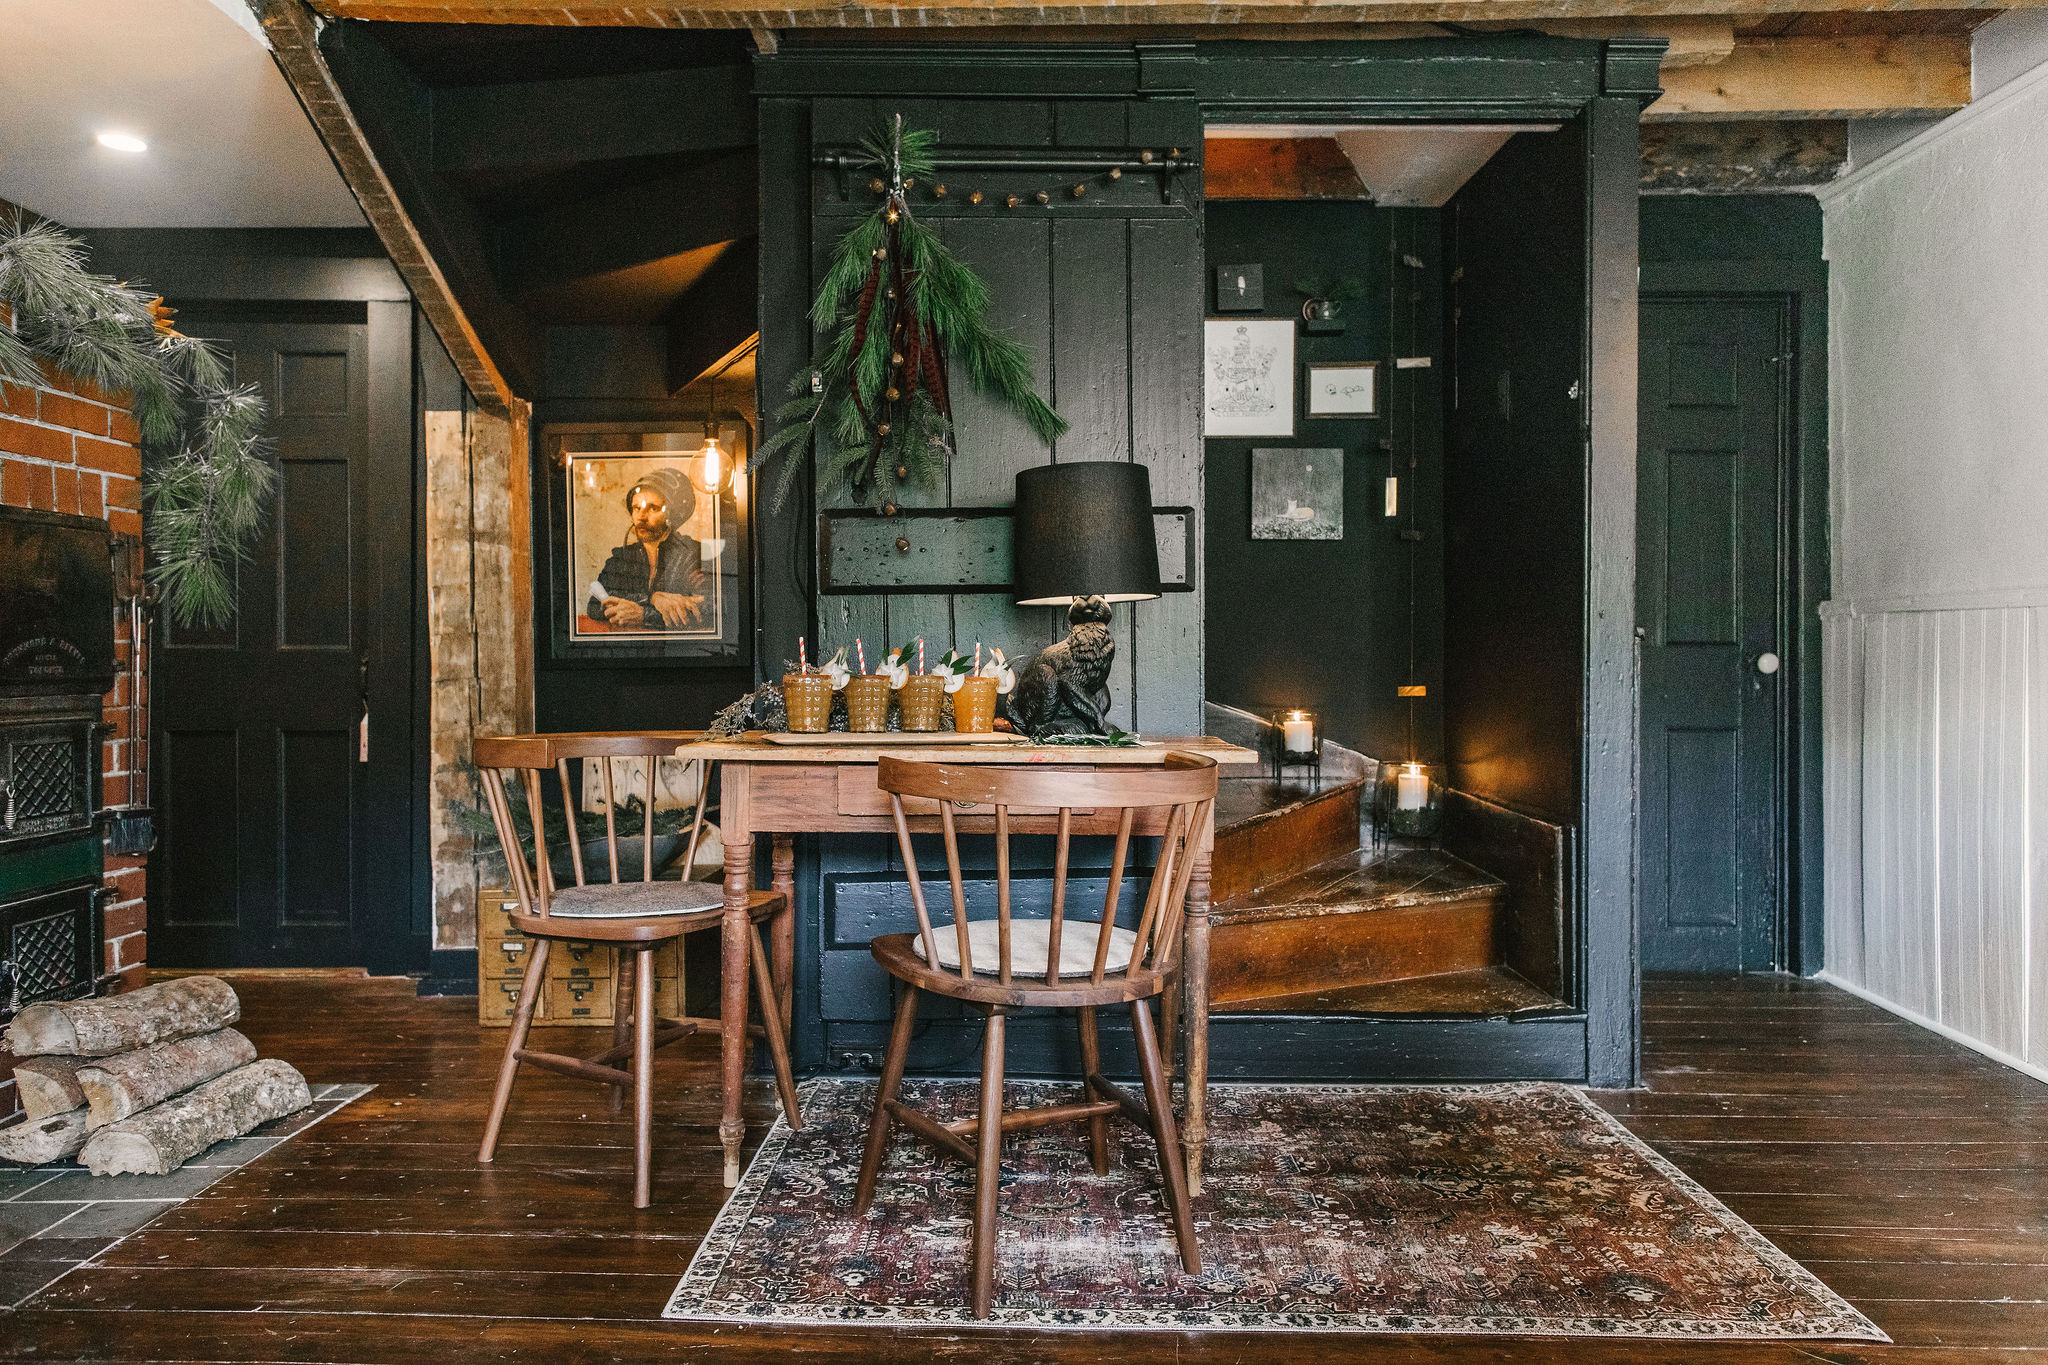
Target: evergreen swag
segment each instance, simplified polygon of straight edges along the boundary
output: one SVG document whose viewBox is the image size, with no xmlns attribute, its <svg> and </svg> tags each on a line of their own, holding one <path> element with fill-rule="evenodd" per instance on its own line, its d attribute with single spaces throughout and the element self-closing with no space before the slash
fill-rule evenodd
<svg viewBox="0 0 2048 1365">
<path fill-rule="evenodd" d="M 1033 391 L 1032 362 L 1022 346 L 990 325 L 988 285 L 912 216 L 906 192 L 933 171 L 934 132 L 905 126 L 899 113 L 888 127 L 862 144 L 886 194 L 879 207 L 838 242 L 810 316 L 826 342 L 817 372 L 798 375 L 789 388 L 793 397 L 774 414 L 779 428 L 757 452 L 756 468 L 780 452 L 789 452 L 774 500 L 779 511 L 804 467 L 796 453 L 813 436 L 826 483 L 843 480 L 858 501 L 886 501 L 884 489 L 937 483 L 954 446 L 952 414 L 947 386 L 948 356 L 955 357 L 976 389 L 1012 410 L 1048 445 L 1069 425 Z"/>
<path fill-rule="evenodd" d="M 82 242 L 54 226 L 19 214 L 0 222 L 0 305 L 8 306 L 0 325 L 0 396 L 13 385 L 32 389 L 44 383 L 43 366 L 111 393 L 128 390 L 143 440 L 142 485 L 153 580 L 174 620 L 184 625 L 225 623 L 234 608 L 231 566 L 244 555 L 260 523 L 275 478 L 260 431 L 266 409 L 254 386 L 231 386 L 222 357 L 206 342 L 173 331 L 160 299 L 144 289 L 87 272 Z"/>
</svg>

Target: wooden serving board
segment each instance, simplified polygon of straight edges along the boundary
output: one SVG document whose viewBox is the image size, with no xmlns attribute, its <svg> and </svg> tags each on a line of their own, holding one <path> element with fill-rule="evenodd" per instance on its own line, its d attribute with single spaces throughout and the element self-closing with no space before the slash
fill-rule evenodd
<svg viewBox="0 0 2048 1365">
<path fill-rule="evenodd" d="M 923 732 L 886 731 L 880 732 L 827 731 L 823 732 L 765 732 L 761 737 L 771 744 L 802 746 L 828 745 L 842 747 L 891 746 L 899 745 L 928 747 L 958 744 L 1001 744 L 1031 748 L 1029 739 L 1012 733 L 939 731 Z"/>
</svg>

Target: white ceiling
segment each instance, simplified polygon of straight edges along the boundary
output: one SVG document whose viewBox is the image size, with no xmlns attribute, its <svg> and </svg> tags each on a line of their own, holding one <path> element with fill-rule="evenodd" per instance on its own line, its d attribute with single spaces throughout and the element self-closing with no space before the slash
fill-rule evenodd
<svg viewBox="0 0 2048 1365">
<path fill-rule="evenodd" d="M 74 227 L 353 227 L 365 222 L 248 16 L 245 0 L 0 0 L 0 196 Z M 132 133 L 150 143 L 146 153 L 128 154 L 101 148 L 93 139 L 103 129 Z"/>
<path fill-rule="evenodd" d="M 1266 125 L 1212 125 L 1205 129 L 1206 137 L 1271 138 L 1332 138 L 1378 204 L 1384 207 L 1442 207 L 1517 132 L 1556 132 L 1558 124 L 1416 124 L 1340 125 L 1270 124 Z"/>
</svg>

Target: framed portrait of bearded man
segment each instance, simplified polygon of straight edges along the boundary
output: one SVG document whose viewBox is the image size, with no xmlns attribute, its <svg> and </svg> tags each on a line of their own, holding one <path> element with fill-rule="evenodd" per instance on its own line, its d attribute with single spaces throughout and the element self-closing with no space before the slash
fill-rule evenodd
<svg viewBox="0 0 2048 1365">
<path fill-rule="evenodd" d="M 738 661 L 748 605 L 744 453 L 708 445 L 702 432 L 622 431 L 547 429 L 542 442 L 560 497 L 552 568 L 555 658 L 593 661 L 654 658 L 697 659 L 729 664 Z"/>
</svg>

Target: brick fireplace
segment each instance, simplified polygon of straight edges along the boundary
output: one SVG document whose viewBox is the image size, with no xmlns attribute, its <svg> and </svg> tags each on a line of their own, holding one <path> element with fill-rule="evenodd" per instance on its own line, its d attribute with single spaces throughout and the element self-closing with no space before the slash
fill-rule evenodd
<svg viewBox="0 0 2048 1365">
<path fill-rule="evenodd" d="M 33 390 L 0 388 L 0 505 L 104 518 L 115 533 L 141 536 L 139 431 L 124 402 L 93 387 L 46 371 L 44 384 Z M 103 972 L 119 974 L 121 990 L 142 984 L 146 954 L 146 859 L 109 855 L 105 861 Z M 141 797 L 138 775 L 146 757 L 147 713 L 136 724 L 129 711 L 129 652 L 134 646 L 124 618 L 116 626 L 117 681 L 102 703 L 104 721 L 102 806 L 119 806 Z M 11 1080 L 0 1081 L 0 1122 L 18 1108 Z M 11 1059 L 0 1053 L 0 1076 L 11 1076 Z"/>
</svg>

